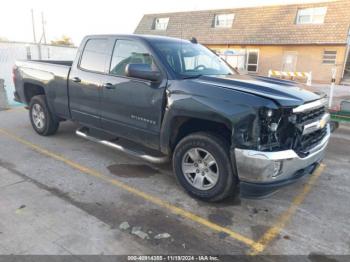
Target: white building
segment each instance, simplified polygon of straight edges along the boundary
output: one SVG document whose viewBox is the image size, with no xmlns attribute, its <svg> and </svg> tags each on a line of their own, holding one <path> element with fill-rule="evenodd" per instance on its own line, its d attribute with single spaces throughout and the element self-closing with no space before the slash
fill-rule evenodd
<svg viewBox="0 0 350 262">
<path fill-rule="evenodd" d="M 14 65 L 16 60 L 39 60 L 39 50 L 37 45 L 32 43 L 18 42 L 0 42 L 0 78 L 5 80 L 5 88 L 7 97 L 10 104 L 16 104 L 13 100 L 14 85 L 12 81 L 12 69 Z M 73 47 L 60 46 L 46 45 L 41 45 L 41 59 L 46 60 L 74 60 L 76 54 L 77 48 Z"/>
</svg>

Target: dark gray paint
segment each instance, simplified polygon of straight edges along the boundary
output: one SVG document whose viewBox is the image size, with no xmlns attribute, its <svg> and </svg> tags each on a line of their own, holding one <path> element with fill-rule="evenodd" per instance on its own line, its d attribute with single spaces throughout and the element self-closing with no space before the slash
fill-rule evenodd
<svg viewBox="0 0 350 262">
<path fill-rule="evenodd" d="M 32 83 L 44 87 L 50 107 L 54 113 L 62 117 L 80 122 L 85 125 L 103 129 L 116 135 L 128 138 L 165 153 L 170 153 L 169 140 L 173 131 L 172 124 L 175 117 L 183 116 L 213 121 L 225 124 L 229 129 L 234 130 L 235 125 L 245 117 L 251 115 L 255 117 L 259 108 L 264 107 L 272 108 L 287 107 L 293 107 L 320 98 L 320 96 L 305 90 L 292 81 L 274 80 L 269 78 L 235 75 L 227 77 L 203 77 L 185 80 L 180 78 L 163 59 L 154 48 L 154 44 L 158 41 L 174 41 L 180 44 L 182 40 L 170 38 L 153 36 L 123 35 L 106 35 L 102 36 L 89 36 L 84 39 L 79 49 L 71 70 L 69 66 L 36 62 L 18 62 L 16 72 L 17 79 L 15 86 L 21 101 L 25 102 L 24 95 L 24 83 Z M 126 39 L 137 41 L 146 47 L 154 58 L 164 79 L 157 83 L 145 80 L 112 76 L 108 75 L 109 60 L 106 64 L 105 72 L 101 73 L 89 72 L 79 69 L 78 65 L 82 51 L 87 39 L 96 38 L 109 38 L 108 52 L 111 56 L 114 43 L 117 39 Z M 102 86 L 107 82 L 113 85 L 114 89 L 107 89 Z M 78 84 L 72 81 L 74 77 L 79 77 L 82 81 Z"/>
</svg>

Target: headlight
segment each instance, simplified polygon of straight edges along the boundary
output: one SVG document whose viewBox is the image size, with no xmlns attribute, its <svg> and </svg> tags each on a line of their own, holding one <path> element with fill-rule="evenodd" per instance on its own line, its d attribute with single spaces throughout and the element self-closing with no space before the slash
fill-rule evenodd
<svg viewBox="0 0 350 262">
<path fill-rule="evenodd" d="M 282 112 L 280 109 L 262 108 L 261 108 L 259 112 L 259 124 L 260 136 L 259 134 L 260 141 L 259 146 L 261 150 L 262 150 L 266 149 L 271 150 L 277 146 L 279 145 L 278 132 L 279 127 L 282 114 Z"/>
<path fill-rule="evenodd" d="M 277 131 L 278 127 L 278 123 L 272 123 L 269 125 L 270 131 L 275 132 Z"/>
<path fill-rule="evenodd" d="M 268 109 L 266 112 L 266 116 L 270 118 L 272 117 L 273 113 L 272 109 Z"/>
<path fill-rule="evenodd" d="M 279 110 L 277 109 L 268 108 L 264 107 L 259 110 L 259 115 L 261 119 L 273 118 L 277 115 L 279 115 Z"/>
</svg>

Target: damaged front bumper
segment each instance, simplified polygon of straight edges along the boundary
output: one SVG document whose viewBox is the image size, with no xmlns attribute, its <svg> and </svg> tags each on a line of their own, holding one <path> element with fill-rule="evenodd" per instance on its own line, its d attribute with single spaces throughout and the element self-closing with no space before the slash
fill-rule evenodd
<svg viewBox="0 0 350 262">
<path fill-rule="evenodd" d="M 293 150 L 288 150 L 272 152 L 266 152 L 236 148 L 234 151 L 236 168 L 240 182 L 241 195 L 248 197 L 259 197 L 267 195 L 275 191 L 281 187 L 292 183 L 304 176 L 310 174 L 324 157 L 326 148 L 330 137 L 330 127 L 327 123 L 327 134 L 318 145 L 313 148 L 306 157 L 299 157 L 297 153 Z"/>
</svg>

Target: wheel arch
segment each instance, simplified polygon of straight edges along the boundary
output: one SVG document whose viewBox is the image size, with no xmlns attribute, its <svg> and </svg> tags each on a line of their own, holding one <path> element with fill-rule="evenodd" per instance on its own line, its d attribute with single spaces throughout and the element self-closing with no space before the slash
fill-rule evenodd
<svg viewBox="0 0 350 262">
<path fill-rule="evenodd" d="M 202 117 L 187 115 L 179 115 L 171 117 L 171 120 L 168 120 L 162 128 L 164 132 L 161 132 L 161 151 L 167 154 L 171 154 L 179 141 L 186 136 L 192 133 L 199 132 L 209 132 L 213 134 L 217 134 L 222 137 L 230 143 L 231 143 L 232 127 L 229 121 L 221 118 L 217 118 L 213 117 L 211 118 L 203 116 Z M 212 120 L 217 119 L 219 120 Z"/>
<path fill-rule="evenodd" d="M 23 85 L 24 92 L 24 96 L 26 104 L 30 105 L 29 104 L 30 102 L 33 97 L 39 95 L 46 95 L 46 92 L 44 86 L 40 85 L 41 84 L 27 82 Z"/>
</svg>

